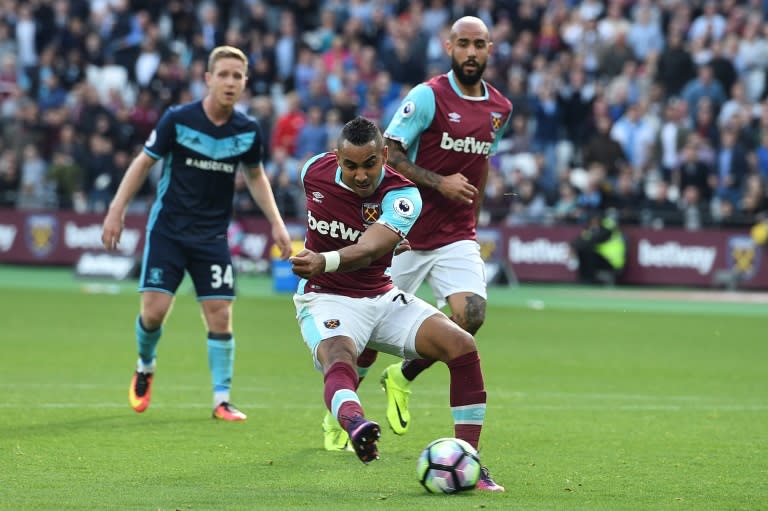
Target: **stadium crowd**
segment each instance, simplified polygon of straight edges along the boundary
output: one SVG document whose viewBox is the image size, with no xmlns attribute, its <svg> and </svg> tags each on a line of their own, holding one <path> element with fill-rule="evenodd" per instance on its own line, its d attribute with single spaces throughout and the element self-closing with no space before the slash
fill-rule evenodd
<svg viewBox="0 0 768 511">
<path fill-rule="evenodd" d="M 484 76 L 514 103 L 513 117 L 492 161 L 481 221 L 510 224 L 579 222 L 593 209 L 613 209 L 623 224 L 687 227 L 749 225 L 768 208 L 768 2 L 764 0 L 375 0 L 218 0 L 214 2 L 187 0 L 1 0 L 0 5 L 0 208 L 58 208 L 103 213 L 133 155 L 139 150 L 166 106 L 204 97 L 206 57 L 212 48 L 223 43 L 242 48 L 251 60 L 249 85 L 239 108 L 259 119 L 267 143 L 265 161 L 280 210 L 287 219 L 304 215 L 298 174 L 306 158 L 333 146 L 342 124 L 360 113 L 385 128 L 405 93 L 414 85 L 451 67 L 442 45 L 452 21 L 463 15 L 477 15 L 491 27 L 494 52 Z M 160 173 L 159 165 L 131 205 L 131 212 L 147 213 Z M 238 214 L 260 214 L 239 178 L 234 208 Z"/>
</svg>

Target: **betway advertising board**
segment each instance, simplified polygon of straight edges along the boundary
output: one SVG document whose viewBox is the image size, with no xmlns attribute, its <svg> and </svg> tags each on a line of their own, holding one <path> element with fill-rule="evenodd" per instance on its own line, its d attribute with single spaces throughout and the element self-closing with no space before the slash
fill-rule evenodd
<svg viewBox="0 0 768 511">
<path fill-rule="evenodd" d="M 739 287 L 749 289 L 768 289 L 768 258 L 763 247 L 755 246 L 746 230 L 722 230 L 688 231 L 676 229 L 654 230 L 627 226 L 623 229 L 628 241 L 627 268 L 619 283 L 637 285 L 675 285 L 711 287 L 720 272 L 736 272 L 739 277 Z M 64 212 L 27 212 L 3 210 L 0 214 L 0 263 L 40 265 L 74 265 L 85 252 L 96 253 L 102 251 L 101 238 L 102 216 Z M 569 264 L 569 242 L 579 234 L 579 227 L 555 227 L 527 226 L 521 227 L 482 228 L 478 233 L 483 255 L 489 263 L 496 263 L 512 270 L 520 282 L 576 282 L 576 273 Z M 247 218 L 242 221 L 242 232 L 237 241 L 239 251 L 253 260 L 267 262 L 271 259 L 270 251 L 272 244 L 269 224 L 263 219 Z M 142 215 L 126 216 L 126 223 L 118 253 L 140 259 L 143 249 L 146 217 Z M 301 239 L 303 228 L 300 224 L 290 224 L 289 229 L 295 239 Z"/>
<path fill-rule="evenodd" d="M 0 263 L 40 265 L 74 265 L 83 253 L 97 254 L 104 251 L 101 239 L 103 215 L 79 214 L 71 212 L 24 212 L 0 210 Z M 246 220 L 244 231 L 237 241 L 239 251 L 255 259 L 268 259 L 271 246 L 270 228 L 266 220 Z M 143 251 L 147 217 L 143 215 L 128 215 L 125 219 L 125 225 L 116 255 L 134 257 L 140 260 Z"/>
<path fill-rule="evenodd" d="M 619 282 L 625 284 L 648 285 L 712 286 L 718 274 L 722 272 L 733 272 L 737 274 L 740 288 L 768 289 L 768 263 L 764 247 L 756 246 L 746 230 L 712 230 L 690 231 L 675 229 L 656 230 L 625 226 L 623 230 L 628 243 L 627 266 Z M 577 274 L 569 268 L 569 242 L 580 234 L 579 227 L 531 227 L 502 228 L 502 238 L 506 240 L 503 256 L 520 281 L 561 282 L 574 282 Z"/>
</svg>

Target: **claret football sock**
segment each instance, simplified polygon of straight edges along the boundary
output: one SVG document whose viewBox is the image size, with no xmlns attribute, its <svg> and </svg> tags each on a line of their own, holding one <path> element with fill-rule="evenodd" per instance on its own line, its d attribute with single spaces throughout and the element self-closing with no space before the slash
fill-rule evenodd
<svg viewBox="0 0 768 511">
<path fill-rule="evenodd" d="M 356 371 L 351 365 L 341 362 L 337 362 L 331 366 L 324 376 L 324 399 L 327 407 L 335 417 L 337 417 L 345 431 L 348 427 L 348 422 L 351 418 L 363 416 L 363 410 L 358 396 L 353 389 L 356 389 L 358 382 Z"/>
<path fill-rule="evenodd" d="M 403 361 L 401 368 L 402 375 L 409 381 L 413 381 L 419 374 L 433 365 L 436 361 L 434 360 L 418 359 L 408 360 Z"/>
<path fill-rule="evenodd" d="M 455 426 L 455 436 L 470 443 L 473 447 L 477 449 L 486 409 L 486 396 L 478 352 L 474 351 L 453 359 L 447 363 L 450 373 L 450 404 Z"/>
</svg>

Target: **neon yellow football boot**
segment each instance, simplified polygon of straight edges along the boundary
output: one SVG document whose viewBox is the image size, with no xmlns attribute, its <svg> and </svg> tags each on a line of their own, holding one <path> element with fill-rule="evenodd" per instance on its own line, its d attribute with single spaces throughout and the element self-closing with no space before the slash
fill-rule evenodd
<svg viewBox="0 0 768 511">
<path fill-rule="evenodd" d="M 410 383 L 403 375 L 401 369 L 401 363 L 396 363 L 387 367 L 383 373 L 380 381 L 383 389 L 387 397 L 387 404 L 386 417 L 390 427 L 395 434 L 400 435 L 404 435 L 407 431 L 410 425 L 411 420 L 408 405 L 411 392 L 410 388 Z"/>
<path fill-rule="evenodd" d="M 322 423 L 324 435 L 324 448 L 328 451 L 342 451 L 350 449 L 348 433 L 342 428 L 334 416 L 327 410 Z"/>
</svg>

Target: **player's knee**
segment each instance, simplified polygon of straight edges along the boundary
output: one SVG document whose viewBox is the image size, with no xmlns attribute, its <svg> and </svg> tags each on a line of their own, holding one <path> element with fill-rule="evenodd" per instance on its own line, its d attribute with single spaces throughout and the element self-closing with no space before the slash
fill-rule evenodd
<svg viewBox="0 0 768 511">
<path fill-rule="evenodd" d="M 340 336 L 322 340 L 317 349 L 317 356 L 319 361 L 325 370 L 329 369 L 332 365 L 338 362 L 343 362 L 348 364 L 353 367 L 356 367 L 357 356 L 354 344 L 352 340 L 345 337 Z"/>
<path fill-rule="evenodd" d="M 474 337 L 465 330 L 455 327 L 459 325 L 453 325 L 442 330 L 438 339 L 437 348 L 439 356 L 433 358 L 446 362 L 460 356 L 477 350 Z"/>
<path fill-rule="evenodd" d="M 484 314 L 482 317 L 478 317 L 466 318 L 464 325 L 461 327 L 470 334 L 473 335 L 477 333 L 484 322 Z"/>
<path fill-rule="evenodd" d="M 477 350 L 476 343 L 474 337 L 467 332 L 462 330 L 457 330 L 457 333 L 451 341 L 447 356 L 448 360 L 452 359 Z"/>
<path fill-rule="evenodd" d="M 452 315 L 451 319 L 459 325 L 465 331 L 472 335 L 476 334 L 480 327 L 484 324 L 486 311 L 485 302 L 486 301 L 477 296 L 478 300 L 471 306 L 468 305 L 462 312 Z"/>
<path fill-rule="evenodd" d="M 156 330 L 162 326 L 165 316 L 165 311 L 159 309 L 145 308 L 141 314 L 141 323 L 144 329 L 151 331 Z"/>
</svg>

